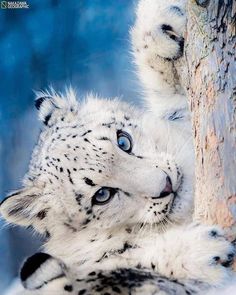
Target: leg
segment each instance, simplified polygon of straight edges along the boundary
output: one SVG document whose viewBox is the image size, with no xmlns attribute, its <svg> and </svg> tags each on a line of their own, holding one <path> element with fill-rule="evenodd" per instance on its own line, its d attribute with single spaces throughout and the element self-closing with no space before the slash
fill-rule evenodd
<svg viewBox="0 0 236 295">
<path fill-rule="evenodd" d="M 168 98 L 170 104 L 183 104 L 186 100 L 183 95 L 183 91 L 180 87 L 174 61 L 182 56 L 184 41 L 183 36 L 186 18 L 185 13 L 185 0 L 176 1 L 170 0 L 163 1 L 161 0 L 141 0 L 138 5 L 136 12 L 137 18 L 134 26 L 131 31 L 131 35 L 134 59 L 137 66 L 138 74 L 141 81 L 147 94 L 147 103 L 151 104 L 151 108 L 159 105 Z M 173 103 L 169 100 L 174 96 Z"/>
<path fill-rule="evenodd" d="M 73 294 L 74 289 L 70 279 L 67 277 L 65 265 L 57 259 L 45 253 L 37 253 L 27 259 L 24 264 L 21 270 L 21 282 L 25 289 L 21 294 L 29 295 L 32 294 L 36 295 L 38 294 L 43 295 L 51 294 L 60 295 Z"/>
<path fill-rule="evenodd" d="M 158 271 L 162 274 L 170 278 L 183 279 L 192 279 L 201 281 L 216 286 L 226 282 L 228 278 L 232 275 L 232 271 L 231 267 L 235 253 L 235 249 L 232 244 L 225 239 L 221 230 L 216 227 L 193 224 L 187 227 L 174 229 L 167 232 L 163 237 L 163 243 L 157 247 L 158 258 L 156 266 Z"/>
</svg>

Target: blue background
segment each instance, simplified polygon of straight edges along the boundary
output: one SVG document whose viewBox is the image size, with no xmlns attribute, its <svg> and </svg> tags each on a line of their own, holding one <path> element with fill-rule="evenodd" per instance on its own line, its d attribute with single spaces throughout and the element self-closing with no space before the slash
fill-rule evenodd
<svg viewBox="0 0 236 295">
<path fill-rule="evenodd" d="M 134 10 L 135 0 L 37 0 L 28 2 L 30 9 L 6 10 L 0 9 L 0 150 L 0 199 L 4 198 L 9 191 L 20 187 L 22 178 L 26 171 L 32 149 L 39 133 L 40 125 L 34 105 L 34 99 L 33 90 L 44 89 L 50 85 L 60 91 L 70 84 L 78 90 L 78 94 L 82 97 L 87 91 L 93 91 L 104 97 L 122 96 L 126 100 L 136 101 L 138 96 L 138 85 L 131 59 L 128 29 L 134 22 Z M 23 230 L 17 227 L 11 228 L 0 221 L 0 294 L 18 272 L 19 266 L 24 257 L 36 251 L 41 242 L 37 236 L 28 230 Z"/>
</svg>

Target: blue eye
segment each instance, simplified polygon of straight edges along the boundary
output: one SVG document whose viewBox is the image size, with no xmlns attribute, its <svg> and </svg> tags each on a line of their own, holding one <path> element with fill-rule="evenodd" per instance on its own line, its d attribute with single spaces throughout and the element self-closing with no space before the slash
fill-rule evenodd
<svg viewBox="0 0 236 295">
<path fill-rule="evenodd" d="M 113 188 L 104 187 L 100 189 L 99 189 L 94 195 L 92 199 L 92 204 L 98 205 L 102 205 L 108 203 L 115 194 L 117 191 L 117 190 Z"/>
<path fill-rule="evenodd" d="M 132 148 L 132 140 L 130 135 L 126 132 L 122 131 L 118 131 L 117 134 L 117 141 L 119 148 L 128 153 L 131 152 Z"/>
</svg>

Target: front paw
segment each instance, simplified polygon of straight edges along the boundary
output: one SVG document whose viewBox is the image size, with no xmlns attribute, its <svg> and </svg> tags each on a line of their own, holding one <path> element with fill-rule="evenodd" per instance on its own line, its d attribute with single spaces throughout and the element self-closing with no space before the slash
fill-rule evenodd
<svg viewBox="0 0 236 295">
<path fill-rule="evenodd" d="M 131 32 L 134 49 L 134 51 L 148 55 L 150 59 L 155 59 L 156 56 L 169 60 L 174 60 L 183 55 L 184 40 L 183 35 L 185 27 L 186 18 L 184 1 L 176 1 L 171 4 L 170 1 L 156 0 L 141 0 L 138 6 L 136 23 Z"/>
<path fill-rule="evenodd" d="M 189 248 L 187 252 L 186 251 L 187 256 L 183 263 L 183 267 L 185 267 L 187 271 L 187 277 L 192 279 L 196 279 L 213 285 L 220 285 L 225 282 L 232 274 L 232 268 L 231 268 L 235 255 L 235 249 L 232 243 L 231 243 L 226 239 L 222 230 L 217 227 L 211 226 L 198 225 L 194 225 L 188 229 L 187 238 L 186 242 Z"/>
</svg>

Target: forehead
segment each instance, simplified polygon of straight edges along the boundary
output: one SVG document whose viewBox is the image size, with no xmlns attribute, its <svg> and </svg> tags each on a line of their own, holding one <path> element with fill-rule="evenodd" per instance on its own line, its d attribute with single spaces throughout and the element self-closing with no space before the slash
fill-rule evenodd
<svg viewBox="0 0 236 295">
<path fill-rule="evenodd" d="M 30 170 L 41 169 L 46 172 L 50 172 L 54 175 L 54 168 L 62 174 L 68 172 L 71 179 L 71 173 L 81 173 L 89 167 L 91 173 L 97 172 L 100 177 L 103 170 L 109 166 L 108 163 L 112 164 L 114 159 L 114 153 L 119 150 L 117 146 L 117 131 L 122 129 L 128 132 L 132 135 L 140 133 L 138 126 L 140 121 L 140 111 L 126 104 L 119 101 L 91 100 L 83 104 L 77 113 L 72 113 L 68 110 L 58 113 L 54 124 L 48 127 L 41 133 L 40 138 L 33 155 Z M 99 166 L 98 168 L 93 166 Z"/>
<path fill-rule="evenodd" d="M 75 128 L 74 132 L 78 131 L 78 134 L 89 128 L 92 130 L 102 126 L 103 127 L 111 128 L 112 126 L 116 126 L 120 128 L 129 126 L 130 127 L 137 127 L 137 122 L 140 122 L 141 112 L 137 109 L 125 103 L 118 100 L 110 101 L 112 100 L 106 100 L 90 99 L 82 105 L 78 113 L 72 115 L 68 109 L 65 113 L 60 113 L 55 124 L 48 132 L 52 134 L 59 131 L 61 132 L 72 132 Z"/>
<path fill-rule="evenodd" d="M 74 152 L 78 148 L 77 144 L 85 145 L 91 141 L 90 148 L 94 148 L 97 140 L 108 137 L 115 136 L 116 134 L 115 130 L 120 130 L 124 129 L 132 133 L 136 130 L 138 131 L 140 124 L 141 112 L 127 104 L 118 100 L 113 101 L 92 99 L 83 104 L 77 114 L 71 114 L 69 110 L 64 113 L 60 113 L 58 116 L 55 124 L 41 134 L 41 140 L 42 146 L 46 147 L 49 153 L 53 150 L 63 147 L 69 149 L 73 148 Z"/>
<path fill-rule="evenodd" d="M 81 109 L 80 114 L 80 119 L 86 124 L 90 125 L 94 124 L 94 126 L 104 123 L 108 123 L 110 122 L 114 124 L 127 125 L 131 123 L 127 121 L 137 122 L 138 118 L 140 118 L 140 114 L 139 110 L 131 106 L 130 105 L 119 100 L 93 100 L 95 99 L 87 101 Z"/>
</svg>

